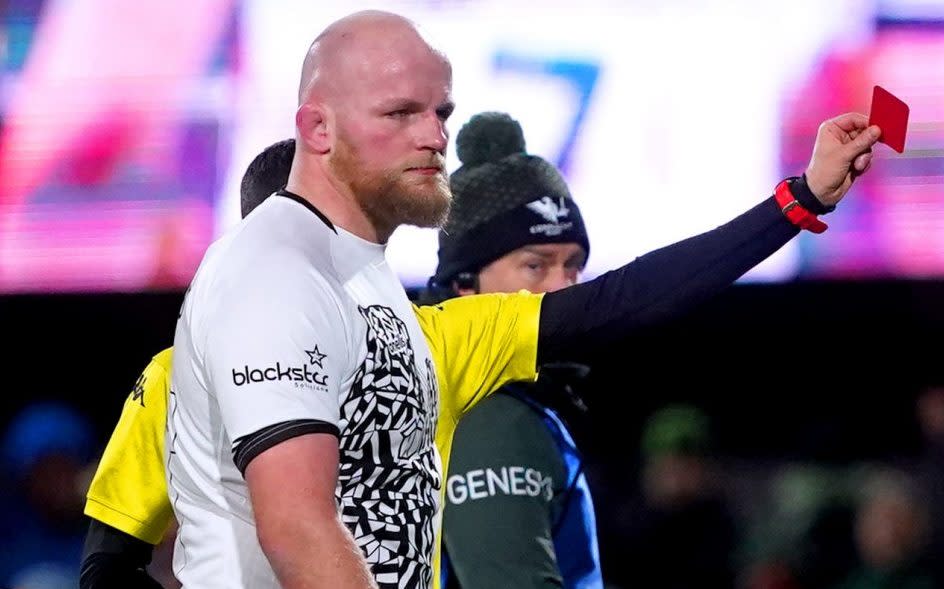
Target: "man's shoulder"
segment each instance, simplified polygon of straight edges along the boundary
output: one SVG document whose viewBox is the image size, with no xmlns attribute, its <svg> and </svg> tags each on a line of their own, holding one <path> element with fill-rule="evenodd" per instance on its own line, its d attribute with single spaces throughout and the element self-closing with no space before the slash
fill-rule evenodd
<svg viewBox="0 0 944 589">
<path fill-rule="evenodd" d="M 231 236 L 225 251 L 231 256 L 235 255 L 255 259 L 268 259 L 270 263 L 280 264 L 283 260 L 274 258 L 273 254 L 286 257 L 285 262 L 297 262 L 317 265 L 330 259 L 328 246 L 337 236 L 333 229 L 300 206 L 286 199 L 278 199 L 285 200 L 284 204 L 273 203 L 254 215 L 245 219 L 231 230 Z"/>
<path fill-rule="evenodd" d="M 206 268 L 204 279 L 230 284 L 281 287 L 325 278 L 325 285 L 331 285 L 336 272 L 331 256 L 331 239 L 335 234 L 321 223 L 307 223 L 298 227 L 298 211 L 285 213 L 280 207 L 269 207 L 244 220 L 213 244 L 207 254 L 204 264 Z"/>
<path fill-rule="evenodd" d="M 165 373 L 170 374 L 172 366 L 173 356 L 173 347 L 165 349 L 153 356 L 151 361 L 155 366 L 159 367 L 165 371 Z"/>
<path fill-rule="evenodd" d="M 540 306 L 543 294 L 533 294 L 526 291 L 520 291 L 516 293 L 490 293 L 456 297 L 433 304 L 413 305 L 414 314 L 428 336 L 435 334 L 453 334 L 460 337 L 467 337 L 469 325 L 479 325 L 484 330 L 492 331 L 496 321 L 500 320 L 510 326 L 525 324 L 532 318 L 535 324 L 540 314 Z M 524 339 L 529 330 L 517 330 Z"/>
<path fill-rule="evenodd" d="M 467 296 L 457 296 L 443 300 L 434 304 L 414 304 L 416 314 L 422 316 L 443 314 L 447 316 L 453 316 L 466 315 L 472 317 L 480 317 L 482 312 L 494 312 L 505 307 L 514 312 L 519 312 L 523 306 L 531 305 L 538 309 L 544 293 L 536 294 L 523 290 L 514 293 L 486 293 Z"/>
</svg>

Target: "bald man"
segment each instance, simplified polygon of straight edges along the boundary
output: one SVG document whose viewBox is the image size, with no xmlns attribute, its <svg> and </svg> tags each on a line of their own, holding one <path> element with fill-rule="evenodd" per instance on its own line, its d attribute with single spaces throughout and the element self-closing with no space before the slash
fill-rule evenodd
<svg viewBox="0 0 944 589">
<path fill-rule="evenodd" d="M 805 229 L 823 231 L 818 215 L 830 211 L 871 163 L 870 149 L 881 132 L 858 113 L 843 115 L 822 124 L 807 173 L 781 182 L 770 197 L 718 229 L 657 250 L 595 280 L 541 296 L 527 293 L 469 296 L 417 311 L 385 261 L 383 245 L 399 224 L 434 226 L 443 221 L 451 199 L 443 166 L 447 137 L 445 123 L 453 109 L 450 64 L 407 20 L 387 13 L 365 12 L 335 22 L 315 40 L 304 62 L 296 121 L 296 151 L 286 187 L 210 247 L 188 291 L 177 325 L 167 437 L 169 498 L 181 526 L 175 550 L 175 573 L 187 588 L 428 588 L 431 584 L 444 468 L 458 417 L 503 382 L 535 379 L 538 365 L 574 358 L 624 337 L 633 329 L 665 321 L 728 285 Z M 423 337 L 449 321 L 451 336 Z M 458 394 L 457 378 L 473 383 L 473 393 Z M 441 456 L 433 442 L 448 428 Z"/>
<path fill-rule="evenodd" d="M 383 244 L 398 225 L 439 226 L 451 202 L 443 159 L 447 141 L 445 122 L 453 110 L 450 63 L 405 18 L 368 11 L 335 22 L 314 41 L 304 63 L 296 119 L 296 151 L 286 190 L 266 202 L 237 229 L 211 246 L 192 283 L 177 325 L 168 439 L 170 499 L 180 523 L 174 570 L 185 587 L 310 588 L 429 587 L 432 579 L 432 558 L 441 484 L 440 459 L 433 442 L 438 411 L 438 386 L 429 348 L 405 292 L 385 260 Z M 512 349 L 497 372 L 502 379 L 528 378 L 534 370 L 533 345 Z M 513 367 L 531 363 L 525 373 Z"/>
</svg>

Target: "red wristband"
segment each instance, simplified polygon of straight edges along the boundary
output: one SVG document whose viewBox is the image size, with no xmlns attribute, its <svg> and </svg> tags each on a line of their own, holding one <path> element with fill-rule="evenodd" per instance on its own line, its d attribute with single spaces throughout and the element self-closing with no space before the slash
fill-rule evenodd
<svg viewBox="0 0 944 589">
<path fill-rule="evenodd" d="M 791 192 L 789 182 L 785 180 L 778 184 L 775 190 L 775 199 L 780 207 L 782 212 L 790 222 L 801 229 L 805 229 L 818 234 L 824 232 L 828 227 L 825 223 L 819 220 L 817 216 L 801 205 Z"/>
</svg>

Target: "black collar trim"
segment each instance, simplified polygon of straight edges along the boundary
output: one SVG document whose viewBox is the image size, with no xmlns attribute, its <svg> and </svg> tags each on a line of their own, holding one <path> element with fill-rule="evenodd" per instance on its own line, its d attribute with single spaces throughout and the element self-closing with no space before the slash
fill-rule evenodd
<svg viewBox="0 0 944 589">
<path fill-rule="evenodd" d="M 337 233 L 336 229 L 330 220 L 319 210 L 306 199 L 286 189 L 282 189 L 276 192 L 276 195 L 288 198 L 301 204 L 318 217 L 322 221 L 333 231 Z"/>
</svg>

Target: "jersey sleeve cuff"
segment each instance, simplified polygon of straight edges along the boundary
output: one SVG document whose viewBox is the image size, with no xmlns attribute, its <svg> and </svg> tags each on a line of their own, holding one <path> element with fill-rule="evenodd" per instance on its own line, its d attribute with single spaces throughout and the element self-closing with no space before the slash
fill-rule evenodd
<svg viewBox="0 0 944 589">
<path fill-rule="evenodd" d="M 162 522 L 146 523 L 117 510 L 110 506 L 91 497 L 87 497 L 84 513 L 88 516 L 149 544 L 156 545 L 161 541 L 170 523 L 169 518 Z"/>
<path fill-rule="evenodd" d="M 241 437 L 234 441 L 233 448 L 234 462 L 245 478 L 245 469 L 251 461 L 263 452 L 278 444 L 298 436 L 314 433 L 327 433 L 339 438 L 341 433 L 336 425 L 328 422 L 312 419 L 301 419 L 282 422 L 266 427 L 246 436 Z"/>
</svg>

